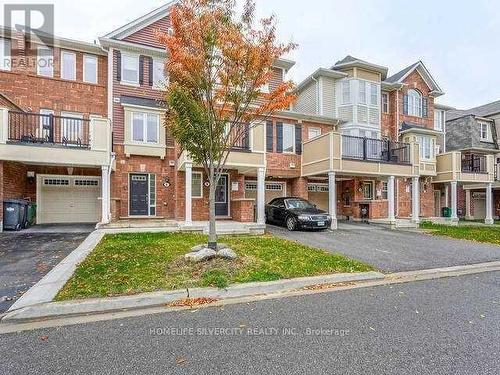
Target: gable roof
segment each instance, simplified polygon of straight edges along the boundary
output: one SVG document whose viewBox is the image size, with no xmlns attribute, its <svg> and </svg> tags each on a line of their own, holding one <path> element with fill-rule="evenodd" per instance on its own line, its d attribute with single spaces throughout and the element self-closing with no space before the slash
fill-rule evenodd
<svg viewBox="0 0 500 375">
<path fill-rule="evenodd" d="M 464 116 L 473 115 L 479 117 L 486 117 L 494 115 L 500 113 L 500 100 L 496 100 L 498 101 L 491 102 L 484 105 L 464 110 L 458 110 L 458 109 L 447 112 L 447 120 L 450 121 Z"/>
<path fill-rule="evenodd" d="M 180 0 L 173 0 L 160 7 L 140 17 L 109 33 L 104 36 L 104 38 L 109 39 L 114 39 L 121 40 L 147 26 L 165 17 L 168 10 Z"/>
<path fill-rule="evenodd" d="M 348 55 L 342 59 L 336 62 L 330 69 L 335 70 L 339 70 L 348 68 L 353 67 L 358 67 L 366 69 L 375 71 L 381 74 L 383 81 L 387 77 L 388 69 L 386 67 L 379 65 L 354 57 L 350 55 Z"/>
<path fill-rule="evenodd" d="M 415 70 L 419 73 L 427 85 L 433 92 L 434 96 L 440 96 L 445 94 L 422 62 L 420 60 L 415 63 L 407 67 L 395 74 L 387 78 L 384 82 L 388 84 L 402 84 L 405 79 Z"/>
</svg>

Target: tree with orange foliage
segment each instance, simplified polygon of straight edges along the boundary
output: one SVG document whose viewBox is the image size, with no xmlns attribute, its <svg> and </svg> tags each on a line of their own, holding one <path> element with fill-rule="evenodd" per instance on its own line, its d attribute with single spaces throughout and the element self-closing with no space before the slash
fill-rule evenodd
<svg viewBox="0 0 500 375">
<path fill-rule="evenodd" d="M 169 84 L 166 90 L 167 115 L 166 125 L 181 148 L 187 152 L 194 163 L 203 167 L 209 180 L 209 212 L 210 218 L 208 247 L 216 250 L 217 240 L 215 224 L 215 201 L 216 187 L 224 170 L 230 150 L 247 139 L 251 125 L 256 121 L 263 121 L 275 112 L 289 108 L 296 97 L 290 92 L 294 85 L 290 82 L 284 82 L 268 91 L 263 89 L 271 81 L 273 64 L 276 60 L 295 48 L 294 44 L 281 44 L 276 41 L 275 17 L 264 18 L 257 26 L 255 20 L 255 5 L 253 0 L 246 0 L 241 14 L 237 14 L 235 0 L 181 0 L 170 12 L 173 33 L 158 33 L 158 38 L 166 47 L 167 53 L 166 72 L 169 78 Z"/>
</svg>

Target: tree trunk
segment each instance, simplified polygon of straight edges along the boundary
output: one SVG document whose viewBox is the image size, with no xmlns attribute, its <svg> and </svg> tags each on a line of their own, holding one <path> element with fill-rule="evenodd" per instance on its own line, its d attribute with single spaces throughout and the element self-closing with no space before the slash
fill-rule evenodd
<svg viewBox="0 0 500 375">
<path fill-rule="evenodd" d="M 209 193 L 209 230 L 208 247 L 214 250 L 217 250 L 217 239 L 215 215 L 215 194 L 217 185 L 216 176 L 213 164 L 211 163 L 210 167 L 209 180 L 210 184 Z"/>
</svg>

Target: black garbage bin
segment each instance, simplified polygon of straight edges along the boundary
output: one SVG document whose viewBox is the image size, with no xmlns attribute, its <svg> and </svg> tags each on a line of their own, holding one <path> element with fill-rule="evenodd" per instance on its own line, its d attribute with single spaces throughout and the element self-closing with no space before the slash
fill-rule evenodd
<svg viewBox="0 0 500 375">
<path fill-rule="evenodd" d="M 5 200 L 3 204 L 3 212 L 4 216 L 3 219 L 3 230 L 20 230 L 26 226 L 27 214 L 27 202 L 23 200 L 16 200 Z"/>
</svg>

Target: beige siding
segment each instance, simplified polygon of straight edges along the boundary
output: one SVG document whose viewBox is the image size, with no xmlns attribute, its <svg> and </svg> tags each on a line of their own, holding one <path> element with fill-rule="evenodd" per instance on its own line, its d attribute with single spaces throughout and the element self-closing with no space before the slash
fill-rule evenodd
<svg viewBox="0 0 500 375">
<path fill-rule="evenodd" d="M 335 80 L 331 78 L 323 77 L 322 80 L 322 87 L 323 109 L 323 115 L 330 117 L 336 117 L 335 110 L 335 105 L 336 101 L 335 94 Z"/>
<path fill-rule="evenodd" d="M 311 82 L 306 86 L 302 89 L 298 96 L 295 106 L 295 110 L 298 112 L 313 114 L 317 114 L 317 87 L 316 82 Z"/>
<path fill-rule="evenodd" d="M 357 71 L 357 77 L 364 80 L 380 82 L 381 81 L 381 77 L 380 73 L 374 72 L 372 72 L 358 68 Z"/>
</svg>

